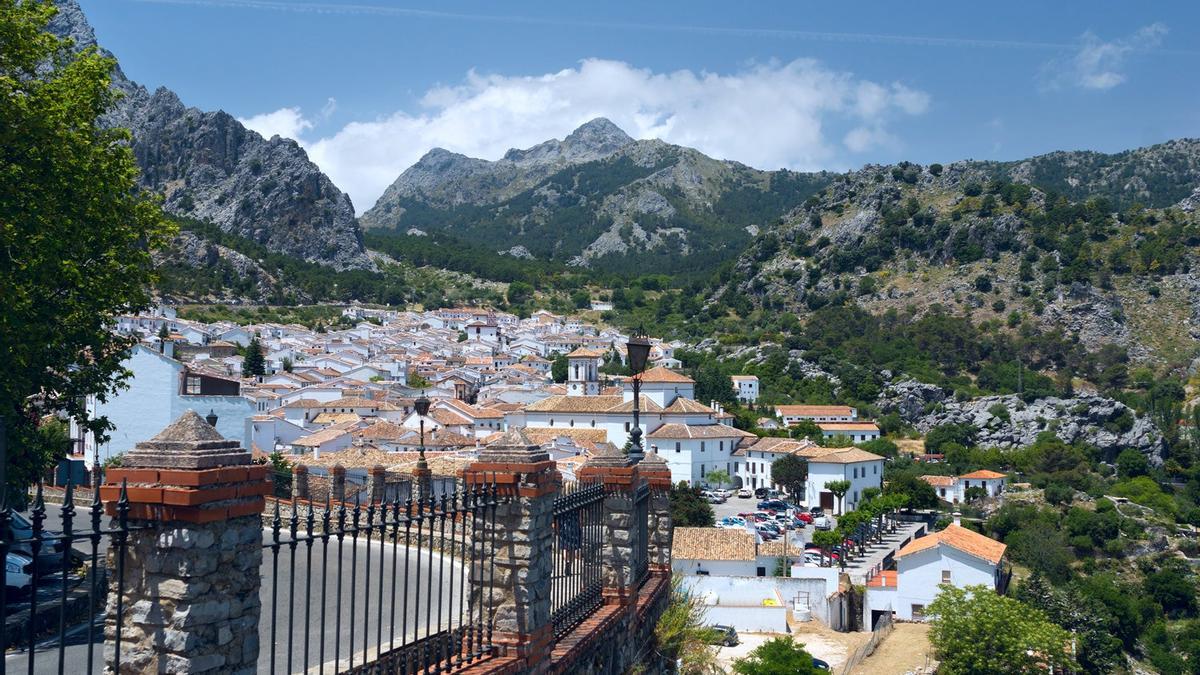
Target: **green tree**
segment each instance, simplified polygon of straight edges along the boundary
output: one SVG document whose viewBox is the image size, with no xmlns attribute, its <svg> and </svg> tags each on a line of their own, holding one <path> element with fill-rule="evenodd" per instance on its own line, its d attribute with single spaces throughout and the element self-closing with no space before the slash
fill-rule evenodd
<svg viewBox="0 0 1200 675">
<path fill-rule="evenodd" d="M 521 281 L 514 281 L 509 284 L 506 296 L 507 300 L 510 305 L 518 305 L 533 297 L 534 291 L 533 286 L 528 283 Z"/>
<path fill-rule="evenodd" d="M 974 426 L 967 424 L 944 424 L 933 428 L 926 434 L 925 447 L 927 453 L 938 454 L 943 453 L 943 446 L 950 443 L 955 443 L 964 447 L 972 447 L 975 443 L 975 439 L 977 431 Z"/>
<path fill-rule="evenodd" d="M 1150 466 L 1145 454 L 1138 450 L 1131 448 L 1127 448 L 1120 453 L 1116 459 L 1116 466 L 1119 476 L 1123 478 L 1133 478 L 1148 475 Z"/>
<path fill-rule="evenodd" d="M 247 376 L 263 376 L 265 373 L 265 361 L 262 344 L 257 335 L 251 338 L 246 349 L 246 353 L 243 364 L 243 374 Z"/>
<path fill-rule="evenodd" d="M 569 362 L 565 354 L 561 353 L 555 353 L 553 357 L 551 369 L 552 380 L 556 383 L 563 383 L 567 381 L 569 370 Z"/>
<path fill-rule="evenodd" d="M 808 477 L 808 464 L 805 459 L 789 454 L 775 460 L 771 465 L 771 482 L 782 487 L 794 500 L 799 500 L 805 492 L 805 487 Z"/>
<path fill-rule="evenodd" d="M 721 469 L 708 472 L 705 477 L 706 481 L 718 487 L 733 483 L 727 471 Z"/>
<path fill-rule="evenodd" d="M 839 514 L 842 513 L 842 501 L 851 486 L 851 481 L 847 480 L 839 480 L 825 483 L 825 489 L 832 493 L 836 498 L 838 502 L 837 510 Z"/>
<path fill-rule="evenodd" d="M 822 672 L 813 665 L 813 657 L 804 649 L 802 644 L 796 643 L 791 636 L 781 636 L 769 640 L 753 650 L 749 655 L 735 661 L 733 665 L 733 672 L 739 675 L 815 675 Z"/>
<path fill-rule="evenodd" d="M 891 477 L 886 477 L 883 491 L 884 495 L 904 495 L 908 507 L 916 509 L 936 508 L 939 504 L 940 500 L 934 488 L 927 482 L 921 479 L 913 473 L 907 471 Z"/>
<path fill-rule="evenodd" d="M 170 332 L 168 326 L 165 321 L 160 327 L 157 336 L 160 340 L 165 340 L 169 338 Z"/>
<path fill-rule="evenodd" d="M 72 54 L 71 44 L 44 31 L 56 9 L 50 1 L 0 0 L 0 299 L 0 350 L 4 355 L 0 381 L 0 424 L 7 426 L 10 448 L 23 448 L 37 442 L 39 421 L 50 413 L 62 413 L 76 420 L 103 441 L 111 426 L 106 418 L 87 419 L 84 402 L 89 395 L 103 402 L 130 376 L 121 364 L 137 339 L 110 331 L 116 314 L 150 307 L 149 285 L 153 277 L 150 249 L 162 245 L 170 229 L 153 198 L 136 186 L 137 170 L 125 130 L 107 129 L 98 121 L 118 97 L 108 84 L 115 62 L 91 48 Z M 21 491 L 50 465 L 37 461 L 10 464 L 6 482 Z"/>
<path fill-rule="evenodd" d="M 795 439 L 802 439 L 806 438 L 815 442 L 820 443 L 824 438 L 824 433 L 817 424 L 811 420 L 805 419 L 789 427 L 789 435 Z"/>
<path fill-rule="evenodd" d="M 1048 667 L 1068 671 L 1077 666 L 1071 654 L 1069 633 L 1049 620 L 1044 613 L 1015 599 L 999 595 L 985 586 L 972 586 L 962 589 L 943 584 L 936 599 L 926 610 L 932 616 L 930 638 L 941 661 L 941 671 L 951 675 L 971 675 L 979 673 L 995 673 L 1016 674 L 1048 672 Z"/>
<path fill-rule="evenodd" d="M 672 519 L 675 526 L 682 527 L 712 527 L 715 523 L 715 517 L 712 507 L 703 498 L 700 488 L 690 486 L 684 481 L 680 481 L 677 485 L 673 486 L 669 494 L 669 501 Z"/>
</svg>

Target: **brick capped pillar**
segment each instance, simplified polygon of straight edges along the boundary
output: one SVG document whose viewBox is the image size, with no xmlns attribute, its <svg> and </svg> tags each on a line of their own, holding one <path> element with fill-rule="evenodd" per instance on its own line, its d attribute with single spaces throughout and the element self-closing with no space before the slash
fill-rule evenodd
<svg viewBox="0 0 1200 675">
<path fill-rule="evenodd" d="M 553 628 L 550 618 L 550 592 L 553 552 L 553 506 L 561 485 L 561 478 L 548 454 L 515 428 L 481 451 L 478 460 L 465 469 L 463 478 L 468 489 L 479 484 L 497 484 L 500 493 L 493 523 L 488 517 L 474 535 L 474 560 L 482 562 L 473 565 L 470 573 L 472 597 L 485 608 L 494 628 L 493 642 L 525 661 L 528 672 L 539 672 L 545 668 L 553 640 Z"/>
<path fill-rule="evenodd" d="M 673 525 L 671 517 L 669 497 L 672 481 L 668 463 L 656 452 L 650 452 L 638 465 L 639 474 L 648 483 L 650 490 L 648 515 L 649 525 L 648 558 L 650 573 L 669 577 L 671 571 L 671 556 L 673 533 Z"/>
<path fill-rule="evenodd" d="M 193 411 L 188 411 L 164 430 L 125 455 L 122 468 L 109 470 L 100 494 L 109 515 L 117 515 L 122 481 L 127 484 L 129 532 L 124 564 L 121 626 L 116 614 L 118 580 L 115 573 L 110 581 L 105 630 L 105 672 L 255 673 L 259 651 L 260 577 L 264 496 L 272 491 L 265 465 L 251 465 L 251 456 L 236 441 L 226 440 Z M 109 552 L 109 570 L 117 570 L 115 545 Z M 115 641 L 119 629 L 121 637 L 119 667 Z"/>
<path fill-rule="evenodd" d="M 410 495 L 417 501 L 423 501 L 428 499 L 432 493 L 432 472 L 425 462 L 418 461 L 412 472 L 413 478 L 410 489 Z"/>
<path fill-rule="evenodd" d="M 345 502 L 345 477 L 346 471 L 344 466 L 340 464 L 335 464 L 331 469 L 331 474 L 330 495 L 333 502 Z"/>
<path fill-rule="evenodd" d="M 292 497 L 298 500 L 307 500 L 310 498 L 308 469 L 306 465 L 302 464 L 297 464 L 293 466 Z"/>
<path fill-rule="evenodd" d="M 604 528 L 604 545 L 602 551 L 602 564 L 604 583 L 603 596 L 606 604 L 628 605 L 633 597 L 633 558 L 634 494 L 640 479 L 638 468 L 627 455 L 616 449 L 595 454 L 584 463 L 576 473 L 581 482 L 602 482 L 605 492 L 603 506 Z"/>
<path fill-rule="evenodd" d="M 375 504 L 382 503 L 384 499 L 386 476 L 385 468 L 381 465 L 375 465 L 369 470 L 368 477 L 368 490 L 370 502 Z"/>
</svg>

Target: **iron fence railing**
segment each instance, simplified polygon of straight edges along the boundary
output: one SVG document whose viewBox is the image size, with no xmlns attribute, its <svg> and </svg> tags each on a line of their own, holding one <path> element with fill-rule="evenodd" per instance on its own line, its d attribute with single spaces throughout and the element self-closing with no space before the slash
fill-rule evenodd
<svg viewBox="0 0 1200 675">
<path fill-rule="evenodd" d="M 129 501 L 124 483 L 115 507 L 116 514 L 107 526 L 103 524 L 105 509 L 95 489 L 89 505 L 76 507 L 74 485 L 67 484 L 58 508 L 47 509 L 42 482 L 37 483 L 27 516 L 4 503 L 0 508 L 0 554 L 4 559 L 4 592 L 0 597 L 0 650 L 7 652 L 2 671 L 36 673 L 99 672 L 104 664 L 104 616 L 109 596 L 109 563 L 113 564 L 116 585 L 111 616 L 119 626 L 127 609 L 123 604 L 125 571 L 129 534 L 139 528 L 129 526 Z M 121 631 L 114 631 L 111 640 L 114 658 L 121 659 Z"/>
<path fill-rule="evenodd" d="M 633 587 L 638 588 L 648 575 L 648 560 L 649 528 L 648 524 L 650 488 L 648 484 L 643 482 L 636 490 L 633 497 L 633 522 L 631 528 L 631 541 L 632 545 L 631 564 Z"/>
<path fill-rule="evenodd" d="M 475 486 L 434 497 L 365 504 L 327 503 L 325 508 L 292 503 L 285 518 L 277 500 L 264 547 L 265 563 L 270 569 L 270 606 L 263 609 L 262 620 L 269 623 L 269 655 L 260 656 L 259 666 L 269 672 L 437 673 L 458 670 L 491 653 L 491 622 L 484 616 L 491 599 L 471 590 L 471 569 L 495 571 L 487 537 L 494 537 L 497 506 L 502 498 L 493 484 Z"/>
<path fill-rule="evenodd" d="M 551 592 L 551 617 L 556 638 L 560 638 L 576 626 L 601 605 L 603 584 L 602 560 L 605 531 L 603 511 L 604 489 L 600 483 L 567 483 L 555 499 L 554 506 L 553 535 L 554 539 Z"/>
</svg>

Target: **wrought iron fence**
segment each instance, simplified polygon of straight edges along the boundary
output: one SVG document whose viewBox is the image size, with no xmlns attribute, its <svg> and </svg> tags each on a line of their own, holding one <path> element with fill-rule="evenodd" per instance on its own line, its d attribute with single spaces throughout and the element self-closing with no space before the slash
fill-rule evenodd
<svg viewBox="0 0 1200 675">
<path fill-rule="evenodd" d="M 98 672 L 103 664 L 104 614 L 108 599 L 110 563 L 114 568 L 116 585 L 113 609 L 118 626 L 125 614 L 123 581 L 129 534 L 137 529 L 128 523 L 129 503 L 125 484 L 121 487 L 115 515 L 107 527 L 103 523 L 105 511 L 96 489 L 88 506 L 75 507 L 74 485 L 66 484 L 61 506 L 48 510 L 41 481 L 37 483 L 27 517 L 5 503 L 0 508 L 0 553 L 5 559 L 4 573 L 5 591 L 0 597 L 0 648 L 7 653 L 2 672 Z M 121 655 L 121 631 L 115 631 L 112 637 L 115 655 Z"/>
<path fill-rule="evenodd" d="M 649 534 L 648 524 L 650 488 L 648 484 L 644 482 L 639 485 L 634 494 L 632 511 L 633 519 L 631 530 L 631 540 L 632 546 L 631 565 L 633 584 L 635 588 L 641 585 L 648 573 L 648 556 Z"/>
<path fill-rule="evenodd" d="M 494 535 L 497 505 L 502 499 L 494 484 L 472 486 L 440 496 L 366 504 L 327 503 L 325 508 L 292 505 L 285 517 L 277 501 L 264 554 L 271 571 L 270 606 L 263 609 L 262 620 L 269 623 L 269 655 L 260 658 L 259 665 L 271 672 L 446 673 L 467 666 L 491 652 L 491 623 L 485 620 L 486 599 L 471 590 L 470 570 L 495 569 L 488 545 L 479 539 Z"/>
<path fill-rule="evenodd" d="M 601 559 L 605 531 L 603 515 L 604 488 L 600 483 L 567 483 L 555 499 L 553 513 L 554 550 L 551 590 L 551 617 L 556 638 L 560 638 L 576 626 L 601 605 L 603 583 Z"/>
</svg>

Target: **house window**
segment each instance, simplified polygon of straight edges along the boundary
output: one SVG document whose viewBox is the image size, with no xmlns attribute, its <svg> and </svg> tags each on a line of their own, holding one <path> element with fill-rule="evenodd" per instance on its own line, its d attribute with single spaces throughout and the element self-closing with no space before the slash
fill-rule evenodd
<svg viewBox="0 0 1200 675">
<path fill-rule="evenodd" d="M 951 570 L 942 570 L 941 575 L 941 584 L 951 584 Z"/>
<path fill-rule="evenodd" d="M 681 452 L 681 443 L 676 441 L 675 446 L 675 450 L 677 453 Z"/>
<path fill-rule="evenodd" d="M 704 464 L 701 464 L 701 475 L 702 479 L 704 477 L 706 473 L 705 466 Z"/>
<path fill-rule="evenodd" d="M 719 449 L 720 451 L 724 451 L 724 443 L 723 441 L 719 441 Z"/>
<path fill-rule="evenodd" d="M 874 465 L 873 468 L 873 474 L 878 474 L 878 465 Z"/>
<path fill-rule="evenodd" d="M 761 566 L 756 568 L 756 575 L 759 577 L 765 577 L 766 575 L 766 568 Z"/>
<path fill-rule="evenodd" d="M 704 452 L 706 448 L 705 447 L 706 443 L 703 441 L 701 441 L 700 446 L 700 451 L 703 452 Z"/>
<path fill-rule="evenodd" d="M 630 429 L 630 424 L 629 422 L 625 422 L 624 425 L 625 432 L 627 432 L 628 433 Z"/>
<path fill-rule="evenodd" d="M 913 620 L 920 621 L 924 620 L 925 616 L 925 606 L 922 604 L 911 604 L 911 615 Z"/>
<path fill-rule="evenodd" d="M 186 394 L 193 395 L 197 395 L 201 394 L 201 378 L 190 376 L 186 378 Z"/>
<path fill-rule="evenodd" d="M 595 420 L 593 419 L 590 424 L 592 425 L 590 426 L 594 428 L 596 423 L 595 424 Z"/>
<path fill-rule="evenodd" d="M 554 426 L 554 419 L 551 418 L 549 421 L 549 426 L 552 427 Z"/>
<path fill-rule="evenodd" d="M 572 418 L 569 422 L 569 426 L 572 427 L 574 426 L 574 421 Z"/>
</svg>

